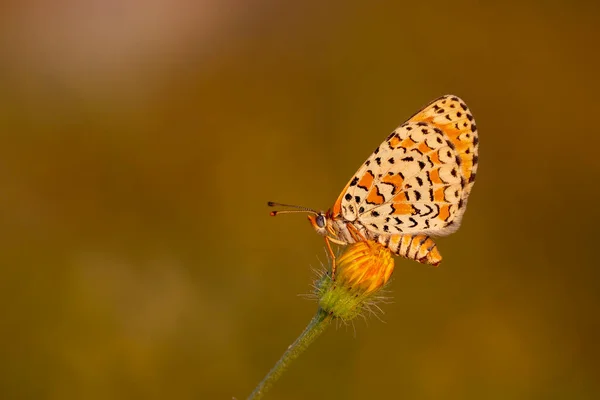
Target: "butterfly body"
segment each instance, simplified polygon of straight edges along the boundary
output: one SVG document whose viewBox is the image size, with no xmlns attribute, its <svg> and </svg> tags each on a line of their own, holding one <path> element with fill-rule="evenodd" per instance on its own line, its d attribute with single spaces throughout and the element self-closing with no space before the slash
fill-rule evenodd
<svg viewBox="0 0 600 400">
<path fill-rule="evenodd" d="M 427 235 L 402 234 L 382 235 L 374 234 L 370 231 L 360 222 L 350 222 L 344 219 L 341 215 L 334 219 L 330 210 L 327 213 L 309 216 L 309 219 L 318 232 L 332 242 L 342 245 L 352 244 L 362 240 L 372 239 L 389 249 L 393 253 L 423 263 L 434 265 L 438 265 L 441 261 L 441 257 L 433 240 Z M 327 225 L 325 228 L 320 228 L 316 220 L 317 216 L 324 215 Z"/>
<path fill-rule="evenodd" d="M 473 116 L 464 102 L 456 96 L 446 95 L 435 100 L 393 131 L 375 150 L 348 182 L 331 209 L 324 213 L 313 212 L 309 217 L 314 229 L 328 240 L 341 245 L 354 243 L 361 240 L 375 240 L 395 254 L 424 263 L 438 265 L 442 258 L 431 236 L 444 236 L 452 233 L 459 228 L 476 175 L 478 160 L 478 134 Z"/>
</svg>

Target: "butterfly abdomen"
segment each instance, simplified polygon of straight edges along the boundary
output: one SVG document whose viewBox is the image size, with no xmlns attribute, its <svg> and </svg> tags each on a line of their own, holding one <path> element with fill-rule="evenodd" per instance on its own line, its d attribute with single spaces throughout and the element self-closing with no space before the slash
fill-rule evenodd
<svg viewBox="0 0 600 400">
<path fill-rule="evenodd" d="M 381 244 L 390 249 L 391 252 L 397 255 L 423 263 L 430 264 L 436 266 L 441 262 L 442 258 L 434 241 L 429 236 L 423 235 L 391 235 L 389 236 L 379 236 L 378 240 Z"/>
</svg>

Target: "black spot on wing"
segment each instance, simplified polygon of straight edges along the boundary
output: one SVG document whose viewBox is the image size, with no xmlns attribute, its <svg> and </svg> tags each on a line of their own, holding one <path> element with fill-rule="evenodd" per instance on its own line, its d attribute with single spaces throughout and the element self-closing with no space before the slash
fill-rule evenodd
<svg viewBox="0 0 600 400">
<path fill-rule="evenodd" d="M 393 183 L 389 182 L 382 182 L 384 181 L 380 182 L 380 183 L 388 185 L 392 187 L 392 191 L 391 192 L 392 196 L 396 194 L 398 190 L 398 188 Z M 388 174 L 392 174 L 394 173 L 390 173 Z"/>
<path fill-rule="evenodd" d="M 432 186 L 433 184 L 433 183 L 430 177 L 430 171 L 426 171 L 426 175 L 429 185 Z"/>
<path fill-rule="evenodd" d="M 440 212 L 440 206 L 438 204 L 434 204 L 434 205 L 436 209 L 435 214 L 431 216 L 432 219 L 438 216 Z"/>
<path fill-rule="evenodd" d="M 434 167 L 435 166 L 429 155 L 427 155 L 426 158 L 430 165 L 430 167 Z"/>
</svg>

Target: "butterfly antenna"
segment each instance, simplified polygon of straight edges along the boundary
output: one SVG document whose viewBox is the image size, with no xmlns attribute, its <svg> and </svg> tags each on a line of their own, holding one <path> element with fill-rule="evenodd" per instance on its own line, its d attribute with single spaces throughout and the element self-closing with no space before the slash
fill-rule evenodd
<svg viewBox="0 0 600 400">
<path fill-rule="evenodd" d="M 318 214 L 318 212 L 310 208 L 294 205 L 285 204 L 281 203 L 273 202 L 270 201 L 266 204 L 270 207 L 282 207 L 293 208 L 290 210 L 277 210 L 270 213 L 271 216 L 275 216 L 279 214 L 294 213 L 306 213 L 306 212 L 314 214 Z"/>
</svg>

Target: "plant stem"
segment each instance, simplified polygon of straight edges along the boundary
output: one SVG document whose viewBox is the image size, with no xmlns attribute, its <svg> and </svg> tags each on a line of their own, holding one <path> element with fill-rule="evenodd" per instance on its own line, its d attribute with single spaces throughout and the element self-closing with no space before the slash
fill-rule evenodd
<svg viewBox="0 0 600 400">
<path fill-rule="evenodd" d="M 256 400 L 261 399 L 264 395 L 279 378 L 287 368 L 291 362 L 297 358 L 325 329 L 333 318 L 326 312 L 319 308 L 316 314 L 300 336 L 288 348 L 276 364 L 254 390 L 247 400 Z"/>
</svg>

